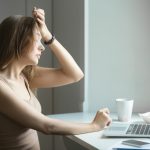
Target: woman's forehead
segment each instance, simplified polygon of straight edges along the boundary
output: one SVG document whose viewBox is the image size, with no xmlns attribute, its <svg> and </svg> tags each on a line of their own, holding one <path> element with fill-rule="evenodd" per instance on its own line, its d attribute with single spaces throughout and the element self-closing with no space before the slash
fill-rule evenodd
<svg viewBox="0 0 150 150">
<path fill-rule="evenodd" d="M 34 35 L 37 37 L 41 38 L 41 34 L 38 27 L 36 27 L 34 31 Z"/>
</svg>

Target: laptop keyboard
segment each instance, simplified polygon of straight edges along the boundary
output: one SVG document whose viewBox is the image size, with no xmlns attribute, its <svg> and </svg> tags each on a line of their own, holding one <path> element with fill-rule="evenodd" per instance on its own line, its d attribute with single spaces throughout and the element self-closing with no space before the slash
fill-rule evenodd
<svg viewBox="0 0 150 150">
<path fill-rule="evenodd" d="M 150 124 L 137 124 L 133 123 L 135 124 L 130 124 L 130 125 L 126 133 L 127 134 L 141 135 L 150 135 Z"/>
</svg>

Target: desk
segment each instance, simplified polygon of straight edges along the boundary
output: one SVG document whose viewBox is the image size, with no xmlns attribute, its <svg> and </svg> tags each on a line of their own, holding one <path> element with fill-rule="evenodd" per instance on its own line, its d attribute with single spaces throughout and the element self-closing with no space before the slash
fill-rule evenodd
<svg viewBox="0 0 150 150">
<path fill-rule="evenodd" d="M 68 149 L 69 150 L 77 150 L 76 146 L 77 147 L 81 147 L 80 146 L 82 147 L 77 149 L 79 150 L 79 149 L 83 150 L 85 149 L 96 150 L 109 150 L 111 146 L 120 141 L 123 140 L 128 139 L 126 138 L 108 138 L 103 136 L 103 131 L 98 131 L 100 132 L 85 133 L 87 134 L 74 135 L 64 136 L 64 141 Z M 66 114 L 62 114 L 54 115 L 50 115 L 50 117 L 61 119 L 68 121 L 77 122 L 91 122 L 93 119 L 95 115 L 95 113 L 70 113 Z M 136 114 L 133 114 L 132 120 L 135 121 L 142 121 L 140 117 Z M 117 114 L 113 113 L 109 115 L 111 116 L 111 118 L 116 121 L 117 119 L 116 115 Z M 137 138 L 135 139 L 139 139 L 141 138 Z M 148 138 L 147 139 L 148 141 Z"/>
</svg>

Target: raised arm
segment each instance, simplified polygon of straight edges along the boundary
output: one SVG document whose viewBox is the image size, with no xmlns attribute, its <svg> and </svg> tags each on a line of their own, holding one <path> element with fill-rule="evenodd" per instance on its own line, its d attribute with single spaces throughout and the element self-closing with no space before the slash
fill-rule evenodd
<svg viewBox="0 0 150 150">
<path fill-rule="evenodd" d="M 54 87 L 63 85 L 68 84 L 79 81 L 83 76 L 83 72 L 82 71 L 73 58 L 69 53 L 57 40 L 58 39 L 54 39 L 52 43 L 47 45 L 50 48 L 54 55 L 57 59 L 60 65 L 60 68 L 50 68 L 36 67 L 36 75 L 30 83 L 30 86 L 33 88 L 46 87 Z M 45 23 L 45 15 L 44 10 L 34 8 L 33 12 L 33 16 L 36 20 L 43 40 L 44 41 L 48 42 L 51 38 L 52 40 L 52 35 L 48 29 Z"/>
</svg>

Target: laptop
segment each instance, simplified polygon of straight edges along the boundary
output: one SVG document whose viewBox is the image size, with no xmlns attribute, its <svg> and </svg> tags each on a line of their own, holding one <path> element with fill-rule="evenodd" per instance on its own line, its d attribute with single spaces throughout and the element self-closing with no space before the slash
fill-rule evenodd
<svg viewBox="0 0 150 150">
<path fill-rule="evenodd" d="M 141 138 L 139 137 L 143 137 L 147 138 L 150 137 L 150 124 L 143 123 L 137 122 L 124 123 L 118 122 L 112 122 L 111 125 L 104 130 L 103 135 L 109 137 L 137 137 Z"/>
</svg>

